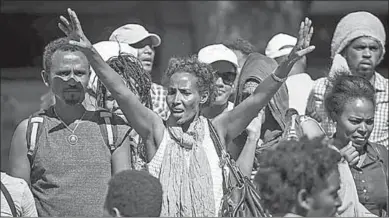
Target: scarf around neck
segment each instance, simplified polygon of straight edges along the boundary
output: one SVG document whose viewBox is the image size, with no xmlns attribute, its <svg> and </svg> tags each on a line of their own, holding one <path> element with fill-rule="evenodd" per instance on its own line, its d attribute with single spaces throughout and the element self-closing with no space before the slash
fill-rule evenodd
<svg viewBox="0 0 389 218">
<path fill-rule="evenodd" d="M 204 130 L 205 117 L 199 117 L 194 120 L 186 132 L 183 131 L 181 127 L 167 127 L 171 139 L 168 140 L 162 163 L 160 176 L 163 192 L 163 199 L 161 217 L 210 217 L 215 216 L 215 204 L 213 190 L 213 184 L 210 165 L 208 161 L 207 156 L 202 146 L 205 133 Z"/>
</svg>

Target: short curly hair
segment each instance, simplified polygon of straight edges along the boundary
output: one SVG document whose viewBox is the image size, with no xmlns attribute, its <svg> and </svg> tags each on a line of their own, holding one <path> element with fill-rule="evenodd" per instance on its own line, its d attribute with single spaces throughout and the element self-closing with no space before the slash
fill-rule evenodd
<svg viewBox="0 0 389 218">
<path fill-rule="evenodd" d="M 242 52 L 243 54 L 248 55 L 257 51 L 256 47 L 246 40 L 241 38 L 238 38 L 234 40 L 227 40 L 222 42 L 222 44 L 232 50 L 237 50 Z"/>
<path fill-rule="evenodd" d="M 203 63 L 199 61 L 197 55 L 193 55 L 188 57 L 174 57 L 170 59 L 167 69 L 164 76 L 163 83 L 166 87 L 172 75 L 178 72 L 186 72 L 194 75 L 198 79 L 197 84 L 200 94 L 207 92 L 209 93 L 209 97 L 205 103 L 200 106 L 205 107 L 209 105 L 214 101 L 215 97 L 215 78 L 213 74 L 213 70 L 211 65 Z"/>
<path fill-rule="evenodd" d="M 70 39 L 66 37 L 61 37 L 50 42 L 45 46 L 43 56 L 43 68 L 46 72 L 50 72 L 50 70 L 52 63 L 52 57 L 55 52 L 59 50 L 62 51 L 69 51 L 73 52 L 78 51 L 82 52 L 81 51 L 77 46 L 69 44 Z"/>
<path fill-rule="evenodd" d="M 114 175 L 109 182 L 108 192 L 106 198 L 104 207 L 112 216 L 112 209 L 117 208 L 123 217 L 159 217 L 161 212 L 162 204 L 162 187 L 158 179 L 154 177 L 147 172 L 134 170 L 124 170 Z"/>
<path fill-rule="evenodd" d="M 326 145 L 322 139 L 308 140 L 305 138 L 301 138 L 300 141 L 292 140 L 282 140 L 272 149 L 266 150 L 260 155 L 258 171 L 254 179 L 259 193 L 263 199 L 264 207 L 272 214 L 277 214 L 288 213 L 296 204 L 297 194 L 301 189 L 305 189 L 308 193 L 313 194 L 317 193 L 328 187 L 327 180 L 328 176 L 333 172 L 339 170 L 337 165 L 341 158 L 340 154 L 335 150 Z"/>
<path fill-rule="evenodd" d="M 324 101 L 324 105 L 328 115 L 334 121 L 333 112 L 338 115 L 341 115 L 346 104 L 357 99 L 365 99 L 372 102 L 372 103 L 375 108 L 375 90 L 373 85 L 369 81 L 364 78 L 360 76 L 354 75 L 348 75 L 347 72 L 338 72 L 334 78 L 329 79 L 329 85 L 326 90 Z"/>
</svg>

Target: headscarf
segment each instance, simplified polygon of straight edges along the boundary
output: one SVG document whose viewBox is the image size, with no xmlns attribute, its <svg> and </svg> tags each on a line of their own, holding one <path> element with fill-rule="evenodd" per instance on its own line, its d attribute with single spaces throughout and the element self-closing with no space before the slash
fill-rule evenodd
<svg viewBox="0 0 389 218">
<path fill-rule="evenodd" d="M 242 94 L 245 85 L 247 81 L 252 80 L 256 81 L 258 83 L 262 82 L 266 78 L 279 66 L 276 61 L 259 53 L 253 53 L 248 56 L 240 74 L 239 81 L 237 89 L 237 93 L 235 101 L 235 107 L 239 104 L 244 100 Z M 268 104 L 271 113 L 283 131 L 286 123 L 284 116 L 286 111 L 289 107 L 289 98 L 286 86 L 284 83 L 279 89 Z"/>
<path fill-rule="evenodd" d="M 385 47 L 386 35 L 384 27 L 381 21 L 377 17 L 370 13 L 365 11 L 359 11 L 348 14 L 340 20 L 336 27 L 333 37 L 331 45 L 331 57 L 333 60 L 330 72 L 328 77 L 333 77 L 335 73 L 344 70 L 350 72 L 347 62 L 344 57 L 339 54 L 354 40 L 360 37 L 366 36 L 374 38 L 380 44 L 382 49 L 382 53 L 378 63 L 383 59 L 385 52 Z"/>
<path fill-rule="evenodd" d="M 202 146 L 205 132 L 204 127 L 207 121 L 204 117 L 197 117 L 190 125 L 187 131 L 184 133 L 181 127 L 168 127 L 168 131 L 171 137 L 166 147 L 159 178 L 163 189 L 163 199 L 161 217 L 212 217 L 216 215 L 215 212 L 212 175 L 210 165 L 206 154 Z"/>
</svg>

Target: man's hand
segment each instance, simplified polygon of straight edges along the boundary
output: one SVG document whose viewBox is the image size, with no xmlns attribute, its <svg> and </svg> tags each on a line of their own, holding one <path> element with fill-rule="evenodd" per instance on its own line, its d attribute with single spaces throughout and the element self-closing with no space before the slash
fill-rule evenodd
<svg viewBox="0 0 389 218">
<path fill-rule="evenodd" d="M 70 23 L 64 16 L 60 16 L 60 21 L 61 19 L 62 23 L 58 23 L 58 26 L 66 35 L 68 37 L 71 39 L 69 43 L 73 45 L 79 46 L 81 48 L 85 49 L 89 49 L 93 47 L 90 41 L 88 40 L 83 31 L 79 20 L 75 12 L 69 8 L 67 9 L 70 20 Z"/>
<path fill-rule="evenodd" d="M 287 60 L 291 63 L 294 63 L 304 56 L 312 52 L 315 48 L 315 46 L 310 46 L 310 43 L 313 33 L 312 21 L 310 19 L 306 18 L 305 17 L 305 21 L 302 21 L 300 27 L 299 32 L 299 36 L 296 44 L 290 53 Z"/>
<path fill-rule="evenodd" d="M 348 144 L 348 145 L 340 150 L 342 156 L 346 159 L 350 166 L 356 165 L 359 161 L 360 158 L 359 153 L 351 143 Z"/>
</svg>

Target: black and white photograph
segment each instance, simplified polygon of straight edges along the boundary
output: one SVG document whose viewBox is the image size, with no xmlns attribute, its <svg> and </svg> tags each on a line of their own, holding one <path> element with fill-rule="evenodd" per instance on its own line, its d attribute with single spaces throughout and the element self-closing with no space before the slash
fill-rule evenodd
<svg viewBox="0 0 389 218">
<path fill-rule="evenodd" d="M 1 50 L 0 66 L 1 86 L 1 217 L 389 217 L 388 159 L 389 153 L 389 107 L 388 6 L 388 1 L 257 0 L 253 1 L 107 1 L 2 0 L 0 4 Z"/>
</svg>

